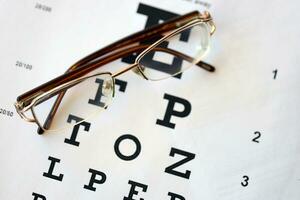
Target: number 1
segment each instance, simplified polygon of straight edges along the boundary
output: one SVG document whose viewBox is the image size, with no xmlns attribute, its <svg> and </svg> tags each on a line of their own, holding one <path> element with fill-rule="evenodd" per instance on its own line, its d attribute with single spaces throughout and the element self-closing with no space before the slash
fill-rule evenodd
<svg viewBox="0 0 300 200">
<path fill-rule="evenodd" d="M 273 71 L 274 74 L 273 79 L 276 79 L 278 70 L 276 69 L 274 70 Z"/>
</svg>

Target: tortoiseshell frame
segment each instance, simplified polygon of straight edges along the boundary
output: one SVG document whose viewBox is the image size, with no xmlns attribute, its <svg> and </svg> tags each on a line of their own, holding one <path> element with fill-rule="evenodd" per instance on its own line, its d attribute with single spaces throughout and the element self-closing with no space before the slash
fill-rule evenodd
<svg viewBox="0 0 300 200">
<path fill-rule="evenodd" d="M 188 56 L 176 51 L 169 49 L 159 48 L 157 45 L 163 41 L 187 28 L 191 27 L 204 22 L 209 24 L 211 28 L 210 33 L 213 34 L 215 30 L 215 26 L 209 13 L 205 11 L 203 14 L 196 11 L 183 15 L 131 35 L 101 49 L 80 60 L 71 66 L 64 74 L 41 85 L 17 97 L 17 101 L 15 104 L 16 109 L 21 118 L 29 122 L 34 122 L 39 126 L 38 133 L 41 134 L 49 128 L 60 103 L 67 89 L 80 82 L 85 79 L 84 75 L 110 62 L 130 55 L 134 53 L 139 53 L 134 63 L 122 70 L 113 74 L 109 72 L 105 72 L 102 74 L 110 74 L 113 79 L 117 76 L 126 72 L 132 69 L 141 75 L 146 79 L 148 79 L 139 63 L 140 59 L 147 53 L 155 48 L 161 51 L 166 51 L 185 60 L 190 61 L 194 59 Z M 42 102 L 57 94 L 59 94 L 43 126 L 38 121 L 34 112 L 33 106 Z M 208 71 L 212 72 L 216 69 L 209 64 L 199 61 L 196 65 Z M 154 38 L 162 35 L 166 35 L 151 45 L 142 44 L 141 46 L 140 42 Z M 30 109 L 34 118 L 27 117 L 24 113 Z M 93 74 L 92 76 L 98 75 L 103 73 Z"/>
</svg>

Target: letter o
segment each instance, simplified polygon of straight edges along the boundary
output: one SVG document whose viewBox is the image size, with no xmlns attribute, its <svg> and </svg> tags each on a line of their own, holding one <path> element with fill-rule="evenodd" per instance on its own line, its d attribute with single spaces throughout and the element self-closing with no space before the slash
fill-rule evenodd
<svg viewBox="0 0 300 200">
<path fill-rule="evenodd" d="M 141 151 L 141 145 L 138 139 L 134 136 L 129 134 L 125 134 L 125 135 L 120 136 L 116 141 L 114 145 L 114 149 L 117 156 L 121 159 L 126 161 L 130 161 L 136 159 L 139 155 Z M 136 148 L 135 152 L 131 155 L 126 155 L 122 154 L 119 148 L 121 142 L 127 139 L 132 140 L 135 144 L 136 146 Z"/>
</svg>

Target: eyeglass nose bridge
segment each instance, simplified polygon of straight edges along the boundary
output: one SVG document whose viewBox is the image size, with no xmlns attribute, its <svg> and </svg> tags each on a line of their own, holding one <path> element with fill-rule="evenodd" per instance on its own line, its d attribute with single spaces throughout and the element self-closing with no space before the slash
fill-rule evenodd
<svg viewBox="0 0 300 200">
<path fill-rule="evenodd" d="M 135 62 L 124 69 L 120 71 L 113 74 L 112 77 L 114 78 L 130 70 L 131 70 L 135 73 L 141 76 L 147 80 L 149 79 L 143 74 L 143 70 L 140 66 L 138 62 Z"/>
<path fill-rule="evenodd" d="M 139 69 L 136 67 L 137 68 L 133 68 L 132 71 L 137 74 L 137 75 L 142 76 L 142 75 Z"/>
<path fill-rule="evenodd" d="M 149 79 L 145 76 L 144 71 L 145 68 L 141 67 L 139 63 L 138 66 L 132 69 L 133 72 L 138 75 L 147 80 Z"/>
</svg>

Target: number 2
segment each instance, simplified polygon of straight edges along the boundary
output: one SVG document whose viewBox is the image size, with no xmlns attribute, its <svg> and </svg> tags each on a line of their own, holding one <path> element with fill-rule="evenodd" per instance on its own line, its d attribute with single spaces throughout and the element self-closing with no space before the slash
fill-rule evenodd
<svg viewBox="0 0 300 200">
<path fill-rule="evenodd" d="M 258 136 L 256 136 L 256 137 L 251 140 L 254 142 L 259 143 L 259 140 L 257 140 L 261 137 L 261 133 L 257 131 L 253 133 Z"/>
</svg>

